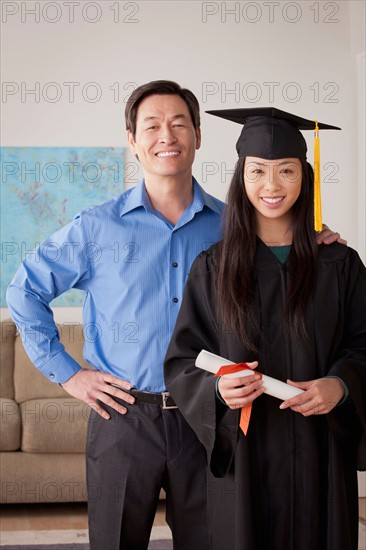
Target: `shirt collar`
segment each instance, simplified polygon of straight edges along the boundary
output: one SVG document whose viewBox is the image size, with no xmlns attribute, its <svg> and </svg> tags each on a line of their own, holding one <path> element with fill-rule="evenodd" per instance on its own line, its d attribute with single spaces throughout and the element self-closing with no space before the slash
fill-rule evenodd
<svg viewBox="0 0 366 550">
<path fill-rule="evenodd" d="M 148 195 L 146 191 L 144 179 L 142 179 L 130 192 L 120 210 L 120 216 L 121 216 L 137 208 L 144 207 L 147 212 L 155 212 L 150 202 Z M 214 198 L 204 191 L 204 189 L 200 186 L 195 178 L 192 177 L 194 194 L 193 200 L 191 204 L 188 208 L 194 213 L 202 211 L 205 206 L 217 213 L 221 215 L 222 211 L 214 199 Z"/>
<path fill-rule="evenodd" d="M 210 195 L 200 186 L 195 178 L 193 178 L 194 192 L 194 198 L 191 206 L 194 210 L 196 212 L 203 210 L 204 206 L 208 207 L 211 210 L 219 214 L 222 214 L 222 210 L 215 199 Z"/>
<path fill-rule="evenodd" d="M 131 211 L 140 207 L 147 207 L 146 203 L 148 200 L 147 194 L 145 189 L 144 180 L 141 180 L 134 188 L 130 190 L 126 198 L 126 193 L 124 196 L 125 200 L 121 206 L 120 211 L 120 217 Z"/>
</svg>

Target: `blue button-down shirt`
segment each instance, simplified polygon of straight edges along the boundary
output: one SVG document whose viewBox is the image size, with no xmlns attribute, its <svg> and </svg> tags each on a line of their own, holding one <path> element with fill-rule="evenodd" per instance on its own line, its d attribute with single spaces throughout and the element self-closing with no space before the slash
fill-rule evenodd
<svg viewBox="0 0 366 550">
<path fill-rule="evenodd" d="M 26 257 L 9 286 L 7 296 L 8 306 L 22 336 L 24 346 L 32 361 L 41 372 L 54 382 L 64 382 L 79 370 L 80 366 L 66 352 L 60 341 L 49 304 L 57 296 L 71 288 L 85 290 L 83 317 L 85 341 L 84 354 L 86 361 L 99 370 L 111 373 L 128 381 L 141 390 L 157 392 L 164 391 L 163 362 L 182 299 L 184 287 L 192 262 L 197 255 L 220 238 L 223 203 L 206 193 L 193 178 L 194 198 L 175 226 L 152 207 L 143 182 L 116 198 L 98 206 L 83 210 L 72 222 L 46 240 L 35 253 Z"/>
</svg>

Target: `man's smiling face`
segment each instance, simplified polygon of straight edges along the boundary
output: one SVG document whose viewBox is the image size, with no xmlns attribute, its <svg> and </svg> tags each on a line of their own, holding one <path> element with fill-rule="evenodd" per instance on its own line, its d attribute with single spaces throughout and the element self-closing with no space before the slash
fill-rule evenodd
<svg viewBox="0 0 366 550">
<path fill-rule="evenodd" d="M 195 152 L 200 146 L 200 131 L 195 129 L 186 103 L 179 95 L 151 95 L 144 99 L 138 107 L 135 136 L 128 130 L 128 139 L 131 150 L 140 159 L 146 179 L 150 175 L 154 177 L 185 177 L 191 175 Z"/>
</svg>

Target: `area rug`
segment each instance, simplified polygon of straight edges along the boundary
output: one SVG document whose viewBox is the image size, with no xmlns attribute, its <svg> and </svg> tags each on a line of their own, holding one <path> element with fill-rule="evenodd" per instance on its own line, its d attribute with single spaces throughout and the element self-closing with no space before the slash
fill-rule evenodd
<svg viewBox="0 0 366 550">
<path fill-rule="evenodd" d="M 89 550 L 89 538 L 87 529 L 78 529 L 74 530 L 49 530 L 27 531 L 0 531 L 0 550 Z M 153 526 L 150 537 L 149 550 L 172 550 L 173 548 L 171 531 L 166 524 L 161 526 Z"/>
<path fill-rule="evenodd" d="M 0 546 L 2 550 L 90 550 L 88 543 L 75 544 L 37 545 L 10 545 L 3 546 L 0 541 Z M 155 541 L 150 541 L 148 549 L 151 550 L 173 550 L 173 545 L 171 540 L 153 540 Z"/>
</svg>

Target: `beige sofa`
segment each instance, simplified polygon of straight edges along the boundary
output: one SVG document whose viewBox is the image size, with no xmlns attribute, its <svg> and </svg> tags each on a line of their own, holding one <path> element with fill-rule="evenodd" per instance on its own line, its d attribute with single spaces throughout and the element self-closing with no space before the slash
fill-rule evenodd
<svg viewBox="0 0 366 550">
<path fill-rule="evenodd" d="M 1 480 L 0 503 L 58 502 L 87 501 L 85 466 L 85 452 L 87 421 L 90 410 L 86 404 L 71 397 L 57 384 L 51 383 L 33 366 L 25 352 L 19 335 L 14 324 L 10 321 L 3 321 L 1 325 L 0 404 L 1 409 L 0 428 L 0 470 Z M 82 357 L 83 337 L 82 327 L 72 325 L 62 327 L 61 339 L 67 350 L 82 366 L 87 367 Z"/>
</svg>

